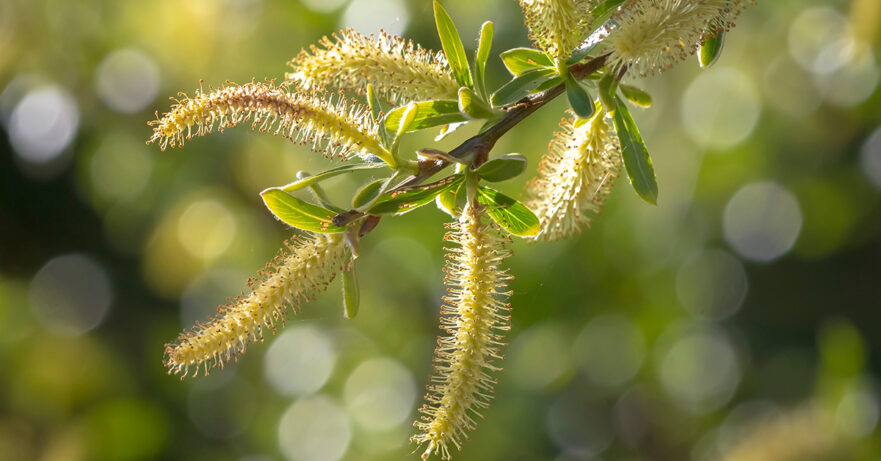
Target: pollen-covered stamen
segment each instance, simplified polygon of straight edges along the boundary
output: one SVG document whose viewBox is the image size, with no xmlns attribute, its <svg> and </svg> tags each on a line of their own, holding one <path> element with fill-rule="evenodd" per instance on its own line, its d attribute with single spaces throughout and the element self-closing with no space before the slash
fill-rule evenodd
<svg viewBox="0 0 881 461">
<path fill-rule="evenodd" d="M 587 32 L 592 20 L 590 11 L 599 2 L 595 0 L 520 0 L 520 4 L 530 39 L 551 56 L 565 59 L 572 52 Z"/>
<path fill-rule="evenodd" d="M 348 246 L 340 236 L 316 235 L 313 239 L 295 238 L 286 243 L 286 247 L 260 274 L 260 278 L 249 282 L 252 292 L 229 304 L 218 308 L 218 314 L 206 323 L 197 323 L 192 329 L 182 332 L 175 343 L 167 344 L 165 350 L 165 365 L 171 373 L 187 376 L 192 368 L 195 377 L 200 367 L 204 368 L 205 374 L 243 352 L 250 342 L 262 340 L 264 327 L 274 329 L 277 322 L 283 322 L 288 311 L 295 311 L 300 302 L 309 302 L 314 295 L 324 290 L 340 271 L 350 268 L 352 258 Z"/>
<path fill-rule="evenodd" d="M 447 292 L 441 311 L 440 326 L 448 335 L 439 337 L 434 359 L 434 374 L 431 378 L 424 404 L 420 411 L 423 416 L 413 424 L 420 431 L 410 439 L 421 446 L 426 445 L 422 458 L 427 459 L 433 454 L 439 454 L 445 460 L 450 459 L 451 444 L 459 449 L 467 431 L 476 428 L 475 417 L 481 417 L 480 411 L 488 407 L 496 381 L 489 373 L 500 370 L 494 363 L 501 355 L 503 332 L 509 330 L 509 305 L 505 302 L 511 293 L 506 290 L 507 282 L 511 277 L 501 266 L 503 259 L 511 253 L 505 249 L 506 238 L 502 237 L 492 222 L 483 222 L 481 209 L 468 205 L 457 223 L 449 224 L 445 240 L 453 242 L 458 246 L 448 249 L 445 282 Z"/>
<path fill-rule="evenodd" d="M 459 86 L 450 71 L 447 61 L 442 52 L 431 52 L 412 42 L 399 37 L 380 32 L 379 36 L 366 36 L 347 28 L 329 38 L 325 36 L 320 42 L 320 47 L 312 46 L 310 51 L 303 50 L 289 64 L 293 69 L 285 77 L 308 88 L 338 88 L 364 95 L 368 84 L 372 84 L 381 97 L 394 102 L 436 99 L 457 99 Z"/>
<path fill-rule="evenodd" d="M 574 124 L 576 119 L 571 115 L 561 121 L 562 131 L 556 133 L 549 146 L 549 152 L 543 157 L 539 166 L 539 176 L 527 183 L 527 191 L 530 197 L 529 205 L 539 218 L 542 230 L 538 237 L 545 240 L 554 240 L 571 236 L 590 224 L 592 214 L 599 214 L 618 176 L 622 160 L 617 138 L 613 134 L 605 112 L 600 108 L 588 122 L 576 128 Z"/>
<path fill-rule="evenodd" d="M 617 70 L 624 69 L 631 69 L 643 76 L 666 70 L 695 52 L 704 38 L 708 29 L 719 30 L 728 30 L 734 26 L 734 21 L 747 2 L 754 4 L 754 0 L 634 0 L 629 3 L 613 18 L 619 26 L 609 34 L 607 41 L 611 46 L 611 54 L 608 60 L 609 67 Z"/>
<path fill-rule="evenodd" d="M 372 154 L 384 158 L 388 156 L 377 135 L 378 129 L 368 111 L 356 104 L 351 104 L 341 97 L 335 103 L 332 97 L 315 92 L 291 91 L 291 85 L 285 84 L 278 86 L 268 83 L 250 83 L 242 85 L 231 84 L 205 93 L 199 90 L 194 98 L 183 96 L 165 115 L 150 123 L 155 132 L 148 142 L 157 142 L 163 150 L 167 147 L 182 146 L 185 140 L 211 133 L 216 129 L 220 131 L 251 120 L 251 128 L 283 136 L 294 142 L 309 144 L 313 150 L 332 156 L 336 155 L 346 158 L 355 155 L 362 157 Z"/>
</svg>

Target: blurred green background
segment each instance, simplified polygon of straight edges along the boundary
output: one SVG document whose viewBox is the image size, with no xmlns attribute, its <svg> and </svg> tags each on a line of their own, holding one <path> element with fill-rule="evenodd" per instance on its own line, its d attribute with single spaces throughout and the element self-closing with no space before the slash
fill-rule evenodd
<svg viewBox="0 0 881 461">
<path fill-rule="evenodd" d="M 366 460 L 415 459 L 407 439 L 430 371 L 442 285 L 442 213 L 430 207 L 383 223 L 365 240 L 357 268 L 362 286 L 361 314 L 352 321 L 343 319 L 339 282 L 225 371 L 181 382 L 161 367 L 163 344 L 245 288 L 247 278 L 271 258 L 291 231 L 264 211 L 257 192 L 292 180 L 298 170 L 320 171 L 332 163 L 283 139 L 239 129 L 189 142 L 183 150 L 165 151 L 143 144 L 152 132 L 145 123 L 170 107 L 167 97 L 205 85 L 283 77 L 286 61 L 319 38 L 347 25 L 368 33 L 383 28 L 438 49 L 429 0 L 151 0 L 0 0 L 0 368 L 0 460 Z M 456 460 L 880 460 L 878 372 L 881 368 L 881 108 L 881 4 L 877 1 L 766 0 L 742 14 L 716 67 L 701 72 L 693 59 L 658 77 L 639 80 L 655 99 L 655 107 L 635 114 L 655 161 L 661 192 L 657 208 L 641 203 L 623 179 L 595 226 L 578 239 L 550 244 L 513 243 L 513 325 L 495 401 Z M 495 52 L 528 44 L 516 2 L 447 0 L 445 4 L 471 49 L 483 20 L 496 22 Z M 503 138 L 495 153 L 520 152 L 530 157 L 532 174 L 566 105 L 558 100 Z M 328 182 L 327 189 L 342 204 L 370 175 Z M 499 85 L 507 74 L 493 57 L 489 80 Z M 412 149 L 431 146 L 431 133 L 406 140 Z M 474 132 L 466 128 L 439 147 L 450 147 Z M 502 186 L 518 195 L 525 177 Z"/>
</svg>

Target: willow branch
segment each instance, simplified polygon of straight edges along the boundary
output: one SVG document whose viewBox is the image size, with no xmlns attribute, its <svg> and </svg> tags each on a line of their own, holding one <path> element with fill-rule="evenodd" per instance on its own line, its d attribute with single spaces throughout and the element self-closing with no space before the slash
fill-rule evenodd
<svg viewBox="0 0 881 461">
<path fill-rule="evenodd" d="M 487 160 L 489 153 L 501 137 L 537 110 L 565 92 L 565 84 L 561 83 L 542 92 L 529 96 L 507 109 L 507 113 L 502 119 L 487 130 L 470 138 L 449 152 L 450 157 L 465 158 L 473 155 L 475 168 Z M 418 173 L 407 178 L 393 188 L 392 192 L 420 184 L 448 166 L 450 162 L 442 160 L 420 161 Z M 568 70 L 576 80 L 581 80 L 596 72 L 604 66 L 608 55 L 603 55 L 584 63 L 571 66 Z M 333 219 L 333 224 L 342 227 L 365 215 L 354 209 L 337 215 Z"/>
</svg>

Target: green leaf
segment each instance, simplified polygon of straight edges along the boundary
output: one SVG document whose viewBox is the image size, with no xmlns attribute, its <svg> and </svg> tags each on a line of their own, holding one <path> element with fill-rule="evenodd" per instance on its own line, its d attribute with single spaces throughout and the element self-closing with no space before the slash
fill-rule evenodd
<svg viewBox="0 0 881 461">
<path fill-rule="evenodd" d="M 492 104 L 497 107 L 512 104 L 522 99 L 530 94 L 540 85 L 553 78 L 558 75 L 555 68 L 536 68 L 525 71 L 503 86 L 492 95 Z"/>
<path fill-rule="evenodd" d="M 360 208 L 375 199 L 379 194 L 383 185 L 387 182 L 387 178 L 381 178 L 370 182 L 363 186 L 355 195 L 352 200 L 352 208 Z"/>
<path fill-rule="evenodd" d="M 467 124 L 467 120 L 462 122 L 458 122 L 446 124 L 442 126 L 440 131 L 434 139 L 435 143 L 441 141 L 458 129 Z"/>
<path fill-rule="evenodd" d="M 527 207 L 520 202 L 491 188 L 485 187 L 479 187 L 477 201 L 487 206 L 486 211 L 497 224 L 513 235 L 520 237 L 534 237 L 540 232 L 540 222 L 536 215 Z"/>
<path fill-rule="evenodd" d="M 491 118 L 495 115 L 490 107 L 476 95 L 474 91 L 468 88 L 463 87 L 459 89 L 458 109 L 472 119 L 487 119 Z"/>
<path fill-rule="evenodd" d="M 437 195 L 435 199 L 437 207 L 454 218 L 458 218 L 461 209 L 457 203 L 457 195 L 462 186 L 460 182 L 460 184 Z"/>
<path fill-rule="evenodd" d="M 433 183 L 421 186 L 417 186 L 411 189 L 404 191 L 398 191 L 384 194 L 378 199 L 376 203 L 367 210 L 367 214 L 387 214 L 392 213 L 397 215 L 404 214 L 429 203 L 434 200 L 437 195 L 456 186 L 461 183 L 463 179 L 463 175 L 455 175 Z"/>
<path fill-rule="evenodd" d="M 613 77 L 608 74 L 601 78 L 598 84 L 599 96 L 605 108 L 608 113 L 613 113 L 617 104 L 615 94 L 617 90 L 618 81 Z"/>
<path fill-rule="evenodd" d="M 377 162 L 346 165 L 328 170 L 313 176 L 309 176 L 279 188 L 284 191 L 290 192 L 304 188 L 333 177 L 355 171 L 360 170 L 381 168 L 386 166 L 386 164 L 378 161 Z"/>
<path fill-rule="evenodd" d="M 708 68 L 717 61 L 721 54 L 722 49 L 724 45 L 726 33 L 723 29 L 714 35 L 705 39 L 698 52 L 698 59 L 701 68 Z"/>
<path fill-rule="evenodd" d="M 359 310 L 360 300 L 360 291 L 355 272 L 355 268 L 351 266 L 350 270 L 343 272 L 343 300 L 344 314 L 345 318 L 350 319 L 354 318 L 357 314 Z"/>
<path fill-rule="evenodd" d="M 408 130 L 413 131 L 426 128 L 454 123 L 466 121 L 466 117 L 459 111 L 458 101 L 446 100 L 434 100 L 412 103 L 417 107 L 413 120 L 407 127 Z M 389 112 L 386 116 L 383 124 L 389 131 L 396 132 L 399 126 L 401 118 L 406 111 L 408 106 L 401 106 Z"/>
<path fill-rule="evenodd" d="M 626 99 L 635 105 L 646 108 L 651 107 L 652 103 L 652 99 L 650 95 L 643 90 L 634 86 L 623 84 L 619 84 L 619 88 Z"/>
<path fill-rule="evenodd" d="M 271 188 L 262 192 L 261 196 L 267 208 L 281 221 L 296 228 L 319 233 L 334 233 L 343 232 L 346 228 L 333 225 L 332 218 L 337 214 L 332 211 L 322 207 L 308 203 L 297 198 L 278 188 Z"/>
<path fill-rule="evenodd" d="M 603 21 L 615 11 L 617 10 L 618 6 L 625 2 L 627 0 L 605 0 L 596 7 L 591 11 L 591 15 L 597 20 L 603 20 Z"/>
<path fill-rule="evenodd" d="M 566 72 L 565 81 L 567 95 L 570 105 L 578 118 L 584 119 L 588 119 L 594 114 L 595 106 L 592 98 L 587 92 L 574 78 L 570 73 Z"/>
<path fill-rule="evenodd" d="M 513 76 L 518 76 L 524 72 L 531 69 L 546 67 L 554 68 L 554 62 L 546 55 L 541 51 L 529 48 L 514 48 L 501 53 L 500 56 L 505 66 Z"/>
<path fill-rule="evenodd" d="M 405 132 L 410 131 L 409 127 L 412 125 L 418 110 L 416 103 L 410 103 L 405 106 L 400 118 L 398 121 L 398 125 L 396 128 L 393 144 L 393 149 L 394 151 L 400 138 Z"/>
<path fill-rule="evenodd" d="M 454 76 L 459 84 L 473 89 L 473 84 L 467 59 L 461 39 L 454 23 L 442 5 L 436 0 L 434 2 L 434 12 L 437 29 L 444 53 L 446 57 Z"/>
<path fill-rule="evenodd" d="M 368 103 L 373 119 L 378 122 L 381 118 L 381 114 L 383 110 L 380 102 L 376 95 L 374 86 L 372 84 L 368 84 L 367 89 L 367 99 Z"/>
<path fill-rule="evenodd" d="M 486 88 L 485 77 L 485 68 L 491 49 L 494 33 L 494 27 L 492 21 L 487 21 L 482 25 L 478 47 L 475 57 L 475 69 L 474 73 L 475 87 L 484 100 L 488 99 L 489 95 Z"/>
<path fill-rule="evenodd" d="M 518 176 L 525 170 L 527 163 L 526 157 L 518 153 L 510 153 L 488 161 L 475 170 L 475 173 L 483 179 L 492 182 L 498 182 L 507 180 Z"/>
<path fill-rule="evenodd" d="M 657 205 L 658 186 L 652 162 L 644 142 L 634 121 L 625 104 L 618 97 L 616 107 L 613 114 L 613 120 L 621 146 L 623 159 L 627 173 L 636 192 L 642 199 L 653 205 Z"/>
</svg>

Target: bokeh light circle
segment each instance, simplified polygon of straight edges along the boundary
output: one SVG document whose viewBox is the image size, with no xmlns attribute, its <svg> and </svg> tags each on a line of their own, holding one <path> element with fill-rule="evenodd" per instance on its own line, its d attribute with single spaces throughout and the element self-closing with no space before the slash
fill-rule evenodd
<svg viewBox="0 0 881 461">
<path fill-rule="evenodd" d="M 133 113 L 142 110 L 152 103 L 158 94 L 160 79 L 159 66 L 143 52 L 133 49 L 121 49 L 110 53 L 98 64 L 95 82 L 96 92 L 104 103 L 113 110 L 124 113 Z"/>
<path fill-rule="evenodd" d="M 73 140 L 79 126 L 79 114 L 76 102 L 71 94 L 60 87 L 52 85 L 35 89 L 24 96 L 13 109 L 8 127 L 11 144 L 20 158 L 30 163 L 39 164 L 50 162 L 61 154 Z"/>
<path fill-rule="evenodd" d="M 628 318 L 619 314 L 610 314 L 594 318 L 587 324 L 573 343 L 573 358 L 578 363 L 583 374 L 596 384 L 612 388 L 621 386 L 632 380 L 641 367 L 646 351 L 645 339 L 641 330 Z"/>
<path fill-rule="evenodd" d="M 204 199 L 192 203 L 181 213 L 178 223 L 178 238 L 184 249 L 193 256 L 206 260 L 215 258 L 224 252 L 231 244 L 236 232 L 237 224 L 234 216 L 225 205 L 215 199 Z"/>
<path fill-rule="evenodd" d="M 682 107 L 682 118 L 686 132 L 697 144 L 705 148 L 724 149 L 734 147 L 746 139 L 754 129 L 760 116 L 761 102 L 756 88 L 750 77 L 738 70 L 727 68 L 721 68 L 705 73 L 701 73 L 689 86 L 683 96 Z"/>
<path fill-rule="evenodd" d="M 511 344 L 507 361 L 506 374 L 511 376 L 512 381 L 523 388 L 533 390 L 541 390 L 556 384 L 572 373 L 571 347 L 561 326 L 550 322 L 546 322 L 534 326 L 517 336 Z"/>
<path fill-rule="evenodd" d="M 322 388 L 329 378 L 335 366 L 337 356 L 331 337 L 316 326 L 306 325 L 289 327 L 275 339 L 266 354 L 264 370 L 267 380 L 276 391 L 283 395 L 301 395 L 314 393 Z"/>
<path fill-rule="evenodd" d="M 341 28 L 350 28 L 365 34 L 376 34 L 381 29 L 392 35 L 402 35 L 406 29 L 410 18 L 406 3 L 402 0 L 353 0 L 342 14 L 341 23 Z"/>
<path fill-rule="evenodd" d="M 369 359 L 360 364 L 351 374 L 345 383 L 344 394 L 345 406 L 355 423 L 367 430 L 387 430 L 406 422 L 416 400 L 416 383 L 410 371 L 395 359 L 382 357 Z"/>
<path fill-rule="evenodd" d="M 113 299 L 113 290 L 105 269 L 97 262 L 90 257 L 80 254 L 67 254 L 52 259 L 39 269 L 31 281 L 29 288 L 29 303 L 32 314 L 48 329 L 54 333 L 66 336 L 79 336 L 97 327 L 107 314 Z"/>
<path fill-rule="evenodd" d="M 591 459 L 609 448 L 614 439 L 614 433 L 609 423 L 610 419 L 609 410 L 570 394 L 562 394 L 548 410 L 546 424 L 549 435 L 554 444 L 568 455 L 580 459 Z"/>
<path fill-rule="evenodd" d="M 111 136 L 103 140 L 92 156 L 89 163 L 90 178 L 95 191 L 105 200 L 130 200 L 135 198 L 144 190 L 148 183 L 152 172 L 153 164 L 153 159 L 145 149 L 142 142 L 137 142 L 127 137 L 117 136 Z"/>
<path fill-rule="evenodd" d="M 715 320 L 719 320 L 729 317 L 739 310 L 745 298 L 748 287 L 746 272 L 741 262 L 735 257 L 726 252 L 719 250 L 707 250 L 687 260 L 679 269 L 676 280 L 676 290 L 680 303 L 693 314 Z"/>
<path fill-rule="evenodd" d="M 852 29 L 848 20 L 833 7 L 824 6 L 805 9 L 791 24 L 788 33 L 788 45 L 790 53 L 803 68 L 815 74 L 828 74 L 845 65 L 854 52 L 854 38 Z"/>
<path fill-rule="evenodd" d="M 278 440 L 281 451 L 288 460 L 295 461 L 337 461 L 343 457 L 351 441 L 351 428 L 346 414 L 340 406 L 328 397 L 321 395 L 300 398 L 290 406 L 281 417 L 278 430 Z"/>
<path fill-rule="evenodd" d="M 784 187 L 774 182 L 758 182 L 745 185 L 733 195 L 725 207 L 723 215 L 723 229 L 726 240 L 742 257 L 752 260 L 766 262 L 776 259 L 789 251 L 797 239 L 804 221 L 798 199 Z"/>
<path fill-rule="evenodd" d="M 742 375 L 741 367 L 734 347 L 727 335 L 718 329 L 689 331 L 677 338 L 663 354 L 658 364 L 658 371 L 664 390 L 678 403 L 687 410 L 698 412 L 712 411 L 729 401 L 740 382 Z"/>
</svg>

